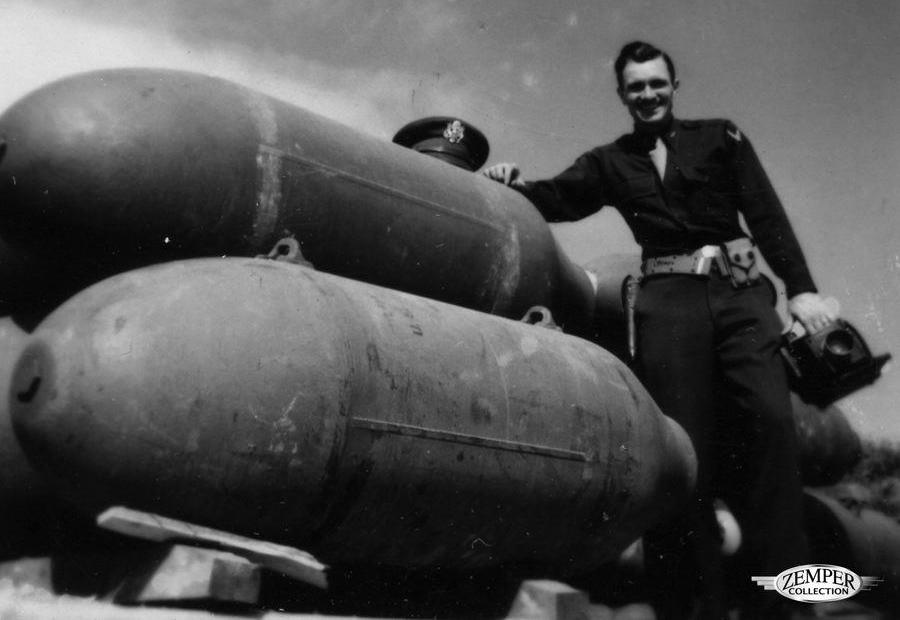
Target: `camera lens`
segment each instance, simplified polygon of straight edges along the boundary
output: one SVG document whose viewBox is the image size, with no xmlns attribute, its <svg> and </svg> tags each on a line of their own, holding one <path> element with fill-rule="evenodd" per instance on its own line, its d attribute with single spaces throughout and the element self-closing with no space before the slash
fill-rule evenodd
<svg viewBox="0 0 900 620">
<path fill-rule="evenodd" d="M 853 336 L 847 330 L 841 329 L 836 329 L 825 337 L 824 348 L 827 355 L 834 361 L 845 361 L 852 351 L 854 342 Z"/>
</svg>

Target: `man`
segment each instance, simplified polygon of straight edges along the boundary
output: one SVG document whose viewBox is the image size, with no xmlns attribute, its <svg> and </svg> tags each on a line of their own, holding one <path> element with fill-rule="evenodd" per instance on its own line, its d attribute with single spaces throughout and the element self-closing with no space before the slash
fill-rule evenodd
<svg viewBox="0 0 900 620">
<path fill-rule="evenodd" d="M 745 612 L 772 619 L 775 612 L 762 607 L 779 604 L 777 594 L 752 589 L 751 575 L 773 575 L 807 560 L 800 513 L 801 491 L 787 379 L 778 352 L 782 324 L 773 307 L 770 287 L 759 277 L 755 246 L 740 226 L 740 213 L 770 266 L 786 285 L 790 312 L 812 333 L 838 318 L 817 292 L 800 248 L 783 209 L 745 134 L 725 120 L 690 121 L 673 118 L 673 101 L 679 85 L 670 56 L 645 42 L 634 42 L 624 46 L 615 64 L 619 97 L 633 119 L 634 131 L 610 144 L 592 149 L 554 179 L 526 183 L 515 164 L 496 164 L 483 173 L 524 193 L 549 221 L 577 220 L 608 204 L 618 208 L 642 248 L 643 274 L 636 306 L 637 342 L 636 370 L 664 412 L 681 423 L 691 437 L 698 455 L 698 485 L 695 500 L 679 520 L 648 534 L 646 543 L 649 580 L 659 586 L 655 604 L 661 618 L 723 618 L 726 607 L 713 499 L 723 497 L 744 529 L 743 567 L 737 581 L 750 599 Z"/>
</svg>

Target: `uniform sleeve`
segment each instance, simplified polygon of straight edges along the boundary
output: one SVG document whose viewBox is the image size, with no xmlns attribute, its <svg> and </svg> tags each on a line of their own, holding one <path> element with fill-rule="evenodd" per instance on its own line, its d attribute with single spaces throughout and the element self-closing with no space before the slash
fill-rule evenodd
<svg viewBox="0 0 900 620">
<path fill-rule="evenodd" d="M 762 166 L 749 140 L 732 123 L 725 123 L 725 142 L 731 154 L 732 171 L 740 193 L 740 209 L 753 237 L 773 271 L 785 284 L 788 298 L 803 292 L 817 292 L 801 248 L 783 207 Z"/>
<path fill-rule="evenodd" d="M 570 167 L 551 179 L 525 183 L 524 187 L 517 189 L 535 205 L 548 222 L 576 221 L 597 212 L 605 203 L 606 194 L 598 156 L 592 152 L 588 152 L 578 158 Z"/>
</svg>

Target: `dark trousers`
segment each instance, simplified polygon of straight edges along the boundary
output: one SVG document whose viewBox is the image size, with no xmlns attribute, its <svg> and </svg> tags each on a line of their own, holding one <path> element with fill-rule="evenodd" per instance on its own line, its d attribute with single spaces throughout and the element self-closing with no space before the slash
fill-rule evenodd
<svg viewBox="0 0 900 620">
<path fill-rule="evenodd" d="M 675 274 L 644 279 L 637 302 L 638 348 L 637 370 L 663 412 L 680 423 L 691 437 L 698 457 L 698 483 L 694 500 L 679 517 L 648 533 L 645 542 L 648 576 L 658 589 L 656 599 L 659 618 L 723 618 L 727 607 L 720 535 L 713 509 L 714 498 L 725 500 L 741 527 L 743 540 L 733 572 L 745 612 L 741 617 L 778 617 L 768 606 L 779 607 L 785 600 L 776 593 L 764 591 L 751 582 L 751 575 L 775 576 L 783 570 L 806 562 L 806 541 L 801 522 L 801 487 L 795 431 L 785 371 L 778 352 L 782 324 L 773 307 L 770 289 L 763 281 L 746 289 L 734 289 L 729 280 L 714 271 L 709 277 Z M 687 611 L 699 603 L 700 614 L 693 616 Z"/>
</svg>

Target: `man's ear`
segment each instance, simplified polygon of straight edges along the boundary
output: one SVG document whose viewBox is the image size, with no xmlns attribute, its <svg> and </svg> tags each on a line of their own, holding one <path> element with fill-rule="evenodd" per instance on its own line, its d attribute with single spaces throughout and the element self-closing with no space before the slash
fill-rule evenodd
<svg viewBox="0 0 900 620">
<path fill-rule="evenodd" d="M 676 78 L 673 82 L 673 90 L 677 91 L 680 85 L 680 83 L 678 79 Z"/>
<path fill-rule="evenodd" d="M 621 102 L 624 104 L 626 102 L 624 94 L 624 90 L 620 87 L 619 86 L 616 90 Z"/>
</svg>

